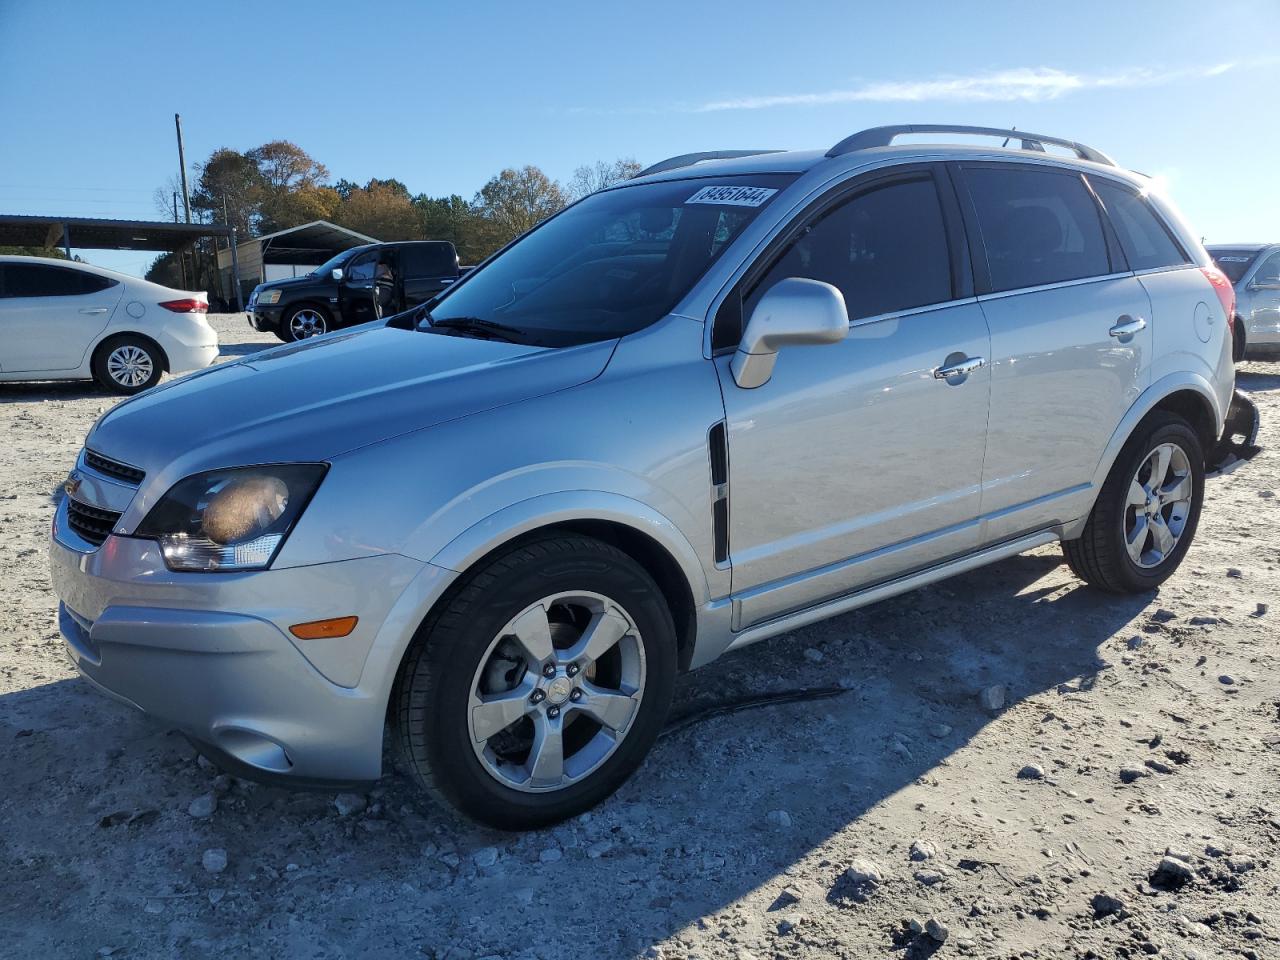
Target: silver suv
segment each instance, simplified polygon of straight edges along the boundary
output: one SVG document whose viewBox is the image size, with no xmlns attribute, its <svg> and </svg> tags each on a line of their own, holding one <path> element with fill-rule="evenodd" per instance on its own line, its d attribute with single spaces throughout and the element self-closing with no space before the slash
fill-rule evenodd
<svg viewBox="0 0 1280 960">
<path fill-rule="evenodd" d="M 1217 265 L 1234 285 L 1237 299 L 1235 318 L 1237 335 L 1236 359 L 1274 359 L 1280 356 L 1280 244 L 1230 244 L 1209 246 L 1207 250 Z"/>
<path fill-rule="evenodd" d="M 1104 591 L 1149 591 L 1174 573 L 1196 533 L 1207 471 L 1254 451 L 1257 410 L 1234 389 L 1228 321 L 1231 287 L 1172 208 L 1094 149 L 1056 138 L 975 128 L 897 127 L 863 131 L 825 151 L 698 154 L 670 159 L 549 219 L 419 310 L 199 372 L 116 406 L 93 427 L 56 512 L 50 550 L 62 632 L 79 670 L 101 688 L 184 731 L 214 760 L 241 774 L 318 785 L 379 777 L 385 723 L 417 782 L 475 819 L 510 829 L 551 823 L 598 803 L 639 766 L 664 724 L 677 674 L 751 643 L 1058 539 L 1080 577 Z M 893 142 L 920 133 L 1012 136 L 1021 149 Z"/>
</svg>

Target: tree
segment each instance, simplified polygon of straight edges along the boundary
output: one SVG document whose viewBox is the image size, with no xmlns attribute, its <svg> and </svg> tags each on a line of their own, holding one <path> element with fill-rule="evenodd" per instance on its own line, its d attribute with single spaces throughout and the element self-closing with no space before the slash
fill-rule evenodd
<svg viewBox="0 0 1280 960">
<path fill-rule="evenodd" d="M 399 189 L 372 179 L 367 187 L 350 189 L 346 199 L 339 204 L 335 216 L 335 222 L 348 228 L 383 241 L 421 239 L 421 223 L 419 215 L 403 188 Z"/>
<path fill-rule="evenodd" d="M 567 193 L 572 199 L 576 200 L 634 177 L 641 171 L 642 167 L 634 158 L 620 158 L 611 162 L 599 161 L 592 165 L 584 165 L 576 168 L 567 186 Z"/>
<path fill-rule="evenodd" d="M 535 166 L 526 166 L 518 170 L 508 168 L 489 180 L 477 194 L 473 204 L 479 215 L 492 230 L 492 237 L 485 237 L 486 243 L 505 244 L 565 207 L 567 200 L 562 187 Z"/>
<path fill-rule="evenodd" d="M 220 222 L 224 220 L 234 227 L 241 238 L 250 236 L 259 225 L 263 182 L 262 175 L 255 162 L 247 155 L 228 148 L 221 148 L 214 151 L 205 163 L 197 166 L 198 176 L 191 197 L 193 211 L 204 216 L 204 220 Z"/>
<path fill-rule="evenodd" d="M 244 156 L 257 167 L 264 186 L 273 191 L 290 191 L 305 187 L 318 186 L 328 179 L 328 171 L 326 167 L 312 158 L 301 148 L 289 141 L 276 140 L 250 150 Z"/>
<path fill-rule="evenodd" d="M 261 220 L 263 232 L 268 233 L 319 220 L 334 220 L 343 201 L 337 190 L 328 186 L 304 186 L 291 191 L 273 191 L 264 198 L 261 207 Z"/>
<path fill-rule="evenodd" d="M 421 193 L 412 201 L 421 221 L 421 235 L 430 240 L 446 240 L 454 243 L 461 261 L 466 264 L 476 264 L 491 252 L 492 246 L 486 245 L 483 238 L 487 226 L 469 203 L 457 194 L 446 197 L 431 197 Z"/>
</svg>

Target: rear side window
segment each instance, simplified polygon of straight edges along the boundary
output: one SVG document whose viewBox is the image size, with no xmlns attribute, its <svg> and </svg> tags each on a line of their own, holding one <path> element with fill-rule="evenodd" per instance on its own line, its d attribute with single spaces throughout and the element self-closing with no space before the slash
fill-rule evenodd
<svg viewBox="0 0 1280 960">
<path fill-rule="evenodd" d="M 402 274 L 405 279 L 413 279 L 443 277 L 456 275 L 457 271 L 456 255 L 452 247 L 446 244 L 427 243 L 403 246 L 399 248 L 399 254 Z"/>
<path fill-rule="evenodd" d="M 780 280 L 796 277 L 820 280 L 836 286 L 844 296 L 850 319 L 864 318 L 952 300 L 951 272 L 948 245 L 941 206 L 933 179 L 927 176 L 915 180 L 894 182 L 867 190 L 817 216 L 786 248 L 744 300 L 743 316 L 748 317 L 761 295 Z"/>
<path fill-rule="evenodd" d="M 1257 251 L 1220 248 L 1211 248 L 1209 252 L 1216 264 L 1227 276 L 1232 283 L 1239 283 L 1258 255 Z"/>
<path fill-rule="evenodd" d="M 0 266 L 0 297 L 13 298 L 73 296 L 92 294 L 116 285 L 118 281 L 86 272 L 41 264 L 22 264 L 8 263 Z"/>
<path fill-rule="evenodd" d="M 1091 177 L 1091 182 L 1108 213 L 1131 269 L 1142 270 L 1187 264 L 1189 260 L 1185 253 L 1150 207 L 1149 203 L 1136 193 L 1113 182 Z"/>
<path fill-rule="evenodd" d="M 986 252 L 993 292 L 1049 284 L 1109 274 L 1111 268 L 1098 207 L 1078 174 L 1021 168 L 967 167 L 964 172 Z"/>
</svg>

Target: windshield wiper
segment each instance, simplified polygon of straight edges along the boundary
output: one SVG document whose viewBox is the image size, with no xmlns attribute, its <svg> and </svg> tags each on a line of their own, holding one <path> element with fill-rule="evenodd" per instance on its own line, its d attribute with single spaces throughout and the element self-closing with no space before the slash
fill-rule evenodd
<svg viewBox="0 0 1280 960">
<path fill-rule="evenodd" d="M 428 314 L 425 319 L 429 322 L 432 328 L 458 331 L 513 343 L 523 343 L 528 342 L 527 334 L 518 328 L 493 321 L 472 317 L 455 317 L 436 320 Z"/>
</svg>

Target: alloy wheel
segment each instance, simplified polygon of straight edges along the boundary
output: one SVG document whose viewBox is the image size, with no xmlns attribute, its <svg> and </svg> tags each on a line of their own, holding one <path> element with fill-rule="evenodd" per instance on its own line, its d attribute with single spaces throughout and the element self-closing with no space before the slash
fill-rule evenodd
<svg viewBox="0 0 1280 960">
<path fill-rule="evenodd" d="M 574 592 L 545 597 L 514 616 L 490 643 L 475 673 L 467 708 L 467 722 L 472 746 L 485 771 L 505 786 L 525 792 L 553 792 L 577 783 L 600 768 L 627 736 L 637 715 L 644 692 L 646 663 L 640 634 L 630 616 L 616 602 L 596 593 Z"/>
<path fill-rule="evenodd" d="M 114 382 L 125 388 L 137 388 L 148 382 L 154 374 L 154 362 L 147 351 L 135 345 L 125 344 L 116 348 L 108 355 L 106 365 L 107 372 Z"/>
<path fill-rule="evenodd" d="M 1176 548 L 1186 527 L 1194 491 L 1194 480 L 1188 455 L 1177 443 L 1167 442 L 1157 446 L 1144 458 L 1130 484 L 1123 516 L 1125 544 L 1130 557 L 1137 566 L 1144 569 L 1154 568 L 1166 560 Z"/>
<path fill-rule="evenodd" d="M 310 309 L 303 309 L 296 312 L 290 320 L 290 332 L 294 340 L 301 340 L 327 333 L 327 325 L 324 317 L 317 311 Z"/>
</svg>

